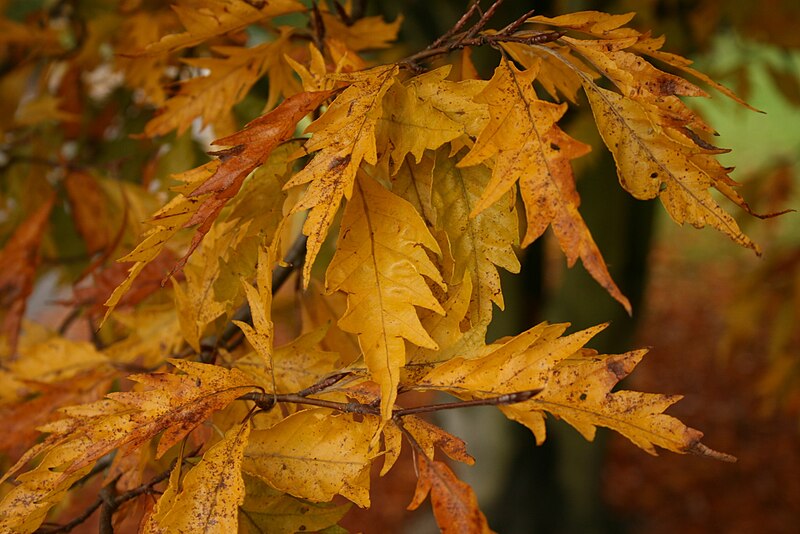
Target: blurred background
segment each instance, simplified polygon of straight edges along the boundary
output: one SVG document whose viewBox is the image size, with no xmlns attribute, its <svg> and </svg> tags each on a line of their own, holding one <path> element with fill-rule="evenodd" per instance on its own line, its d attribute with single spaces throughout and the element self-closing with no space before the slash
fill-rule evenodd
<svg viewBox="0 0 800 534">
<path fill-rule="evenodd" d="M 712 230 L 675 226 L 659 203 L 635 201 L 618 186 L 613 162 L 592 126 L 586 103 L 566 118 L 568 132 L 596 149 L 578 164 L 581 211 L 616 280 L 634 305 L 632 319 L 579 266 L 568 270 L 552 239 L 539 240 L 525 252 L 523 275 L 504 280 L 507 309 L 496 316 L 492 336 L 512 335 L 542 320 L 571 322 L 574 330 L 610 320 L 613 324 L 590 346 L 611 353 L 649 346 L 651 352 L 622 386 L 630 389 L 686 395 L 670 412 L 705 433 L 708 446 L 736 455 L 740 461 L 733 465 L 666 453 L 654 458 L 612 433 L 599 433 L 595 443 L 587 443 L 572 428 L 549 419 L 548 442 L 537 448 L 531 434 L 490 409 L 461 411 L 443 422 L 466 440 L 477 461 L 457 473 L 474 486 L 492 528 L 501 533 L 752 533 L 796 533 L 800 519 L 800 231 L 796 212 L 763 221 L 741 213 L 737 222 L 764 250 L 761 259 Z M 732 176 L 743 184 L 742 192 L 756 213 L 767 213 L 798 207 L 797 170 L 800 142 L 800 4 L 794 0 L 606 0 L 505 1 L 492 27 L 500 27 L 531 8 L 545 17 L 581 10 L 637 13 L 632 26 L 668 37 L 664 50 L 694 59 L 697 67 L 765 113 L 754 113 L 715 93 L 710 100 L 690 102 L 720 134 L 716 145 L 733 149 L 721 162 L 738 167 Z M 468 4 L 462 0 L 410 0 L 369 5 L 393 19 L 401 10 L 404 17 L 402 40 L 410 50 L 422 48 L 453 25 Z M 367 512 L 352 511 L 346 525 L 368 532 L 436 532 L 426 510 L 412 515 L 389 506 Z M 407 501 L 416 478 L 411 471 L 398 469 L 375 485 L 389 497 Z M 490 76 L 498 55 L 490 50 L 474 53 L 481 74 Z"/>
</svg>

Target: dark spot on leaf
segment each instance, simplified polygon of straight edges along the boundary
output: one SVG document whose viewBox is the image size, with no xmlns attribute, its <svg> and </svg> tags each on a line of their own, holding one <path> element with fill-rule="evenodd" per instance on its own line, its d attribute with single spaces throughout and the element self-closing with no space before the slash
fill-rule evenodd
<svg viewBox="0 0 800 534">
<path fill-rule="evenodd" d="M 337 168 L 346 166 L 350 162 L 351 158 L 351 154 L 349 154 L 341 158 L 337 157 L 332 159 L 328 167 L 328 170 L 332 170 Z"/>
<path fill-rule="evenodd" d="M 654 179 L 658 177 L 658 173 L 656 172 L 654 172 L 650 174 L 650 178 L 653 178 Z"/>
<path fill-rule="evenodd" d="M 560 147 L 558 144 L 550 142 L 550 147 L 552 150 L 559 151 L 560 151 Z"/>
<path fill-rule="evenodd" d="M 587 394 L 586 393 L 582 393 L 579 398 L 582 401 L 586 400 L 587 396 Z"/>
<path fill-rule="evenodd" d="M 619 361 L 611 361 L 608 365 L 608 369 L 615 375 L 618 380 L 620 380 L 626 376 L 627 374 L 623 363 Z"/>
</svg>

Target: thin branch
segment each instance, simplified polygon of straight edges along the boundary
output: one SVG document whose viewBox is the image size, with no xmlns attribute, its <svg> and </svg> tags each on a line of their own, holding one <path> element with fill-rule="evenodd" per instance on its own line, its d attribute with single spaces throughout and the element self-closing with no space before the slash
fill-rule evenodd
<svg viewBox="0 0 800 534">
<path fill-rule="evenodd" d="M 483 29 L 490 19 L 494 16 L 501 5 L 503 4 L 504 0 L 495 0 L 486 12 L 482 14 L 481 18 L 479 20 L 466 34 L 465 39 L 469 39 L 477 35 L 479 31 Z"/>
<path fill-rule="evenodd" d="M 304 396 L 298 393 L 288 394 L 276 394 L 251 392 L 239 397 L 239 400 L 249 400 L 255 402 L 257 406 L 263 410 L 271 410 L 277 403 L 289 403 L 326 408 L 345 413 L 380 416 L 380 407 L 375 404 L 366 404 L 358 402 L 338 402 Z M 405 416 L 467 407 L 507 405 L 527 401 L 539 393 L 542 389 L 537 389 L 511 393 L 488 398 L 420 406 L 393 410 L 393 418 L 401 418 Z"/>
<path fill-rule="evenodd" d="M 479 0 L 475 0 L 470 6 L 468 10 L 463 14 L 453 27 L 437 39 L 426 48 L 426 50 L 437 48 L 449 39 L 462 30 L 466 23 L 479 9 Z"/>
<path fill-rule="evenodd" d="M 535 13 L 536 9 L 532 9 L 527 12 L 511 23 L 509 24 L 498 32 L 500 34 L 510 35 L 514 33 L 520 27 Z"/>
<path fill-rule="evenodd" d="M 526 401 L 532 398 L 541 392 L 541 388 L 537 389 L 529 390 L 512 393 L 484 399 L 476 399 L 468 401 L 460 401 L 430 405 L 394 410 L 393 417 L 400 417 L 445 410 L 481 406 L 508 405 Z"/>
<path fill-rule="evenodd" d="M 503 42 L 512 42 L 533 45 L 540 45 L 555 41 L 564 35 L 565 31 L 548 31 L 526 36 L 497 34 L 489 35 L 482 35 L 468 39 L 461 39 L 433 48 L 423 50 L 406 58 L 397 64 L 415 70 L 420 70 L 416 63 L 429 58 L 445 54 L 468 47 L 478 47 L 486 45 L 495 46 Z"/>
</svg>

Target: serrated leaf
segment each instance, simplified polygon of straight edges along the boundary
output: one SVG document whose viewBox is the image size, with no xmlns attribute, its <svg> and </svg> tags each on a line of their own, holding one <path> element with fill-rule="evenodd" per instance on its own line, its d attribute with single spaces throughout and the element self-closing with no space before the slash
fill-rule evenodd
<svg viewBox="0 0 800 534">
<path fill-rule="evenodd" d="M 179 195 L 153 216 L 152 221 L 155 226 L 135 250 L 118 261 L 136 262 L 130 269 L 128 278 L 115 290 L 106 303 L 108 316 L 146 265 L 156 257 L 169 239 L 183 227 L 199 225 L 186 252 L 171 270 L 169 274 L 181 268 L 200 243 L 223 208 L 239 191 L 245 179 L 254 170 L 265 163 L 274 149 L 293 135 L 298 121 L 318 106 L 329 96 L 330 92 L 314 92 L 295 95 L 282 102 L 276 109 L 249 123 L 243 130 L 232 135 L 216 140 L 214 144 L 231 147 L 215 153 L 221 158 L 175 177 L 188 183 L 183 194 Z"/>
<path fill-rule="evenodd" d="M 484 398 L 507 393 L 542 389 L 540 393 L 527 401 L 499 407 L 507 416 L 531 429 L 540 443 L 545 440 L 544 411 L 563 418 L 591 441 L 596 426 L 607 427 L 620 433 L 651 454 L 655 454 L 654 445 L 679 453 L 691 453 L 727 460 L 731 457 L 708 448 L 699 441 L 703 433 L 686 426 L 675 418 L 661 412 L 677 400 L 677 396 L 624 391 L 610 392 L 617 382 L 629 374 L 646 351 L 637 351 L 615 356 L 600 355 L 582 348 L 588 340 L 606 326 L 601 325 L 560 338 L 567 325 L 549 325 L 543 323 L 505 342 L 491 345 L 492 352 L 472 359 L 455 358 L 434 368 L 421 382 L 450 392 L 461 398 Z"/>
<path fill-rule="evenodd" d="M 238 531 L 239 506 L 245 502 L 245 487 L 241 471 L 241 464 L 250 431 L 249 421 L 242 425 L 233 427 L 227 432 L 222 440 L 205 452 L 200 462 L 189 471 L 169 498 L 168 508 L 159 505 L 159 513 L 157 517 L 153 515 L 143 531 L 155 534 L 176 532 L 209 533 L 227 534 Z"/>
<path fill-rule="evenodd" d="M 440 274 L 422 247 L 438 253 L 440 249 L 419 215 L 410 204 L 396 196 L 368 177 L 359 176 L 353 195 L 345 210 L 336 252 L 326 272 L 326 287 L 329 292 L 340 290 L 348 294 L 348 307 L 338 324 L 343 330 L 357 334 L 367 367 L 373 380 L 381 386 L 381 411 L 385 419 L 390 419 L 399 380 L 399 370 L 405 363 L 405 339 L 419 346 L 435 349 L 436 345 L 419 322 L 415 305 L 443 313 L 442 308 L 426 284 L 423 275 L 439 284 L 443 284 Z"/>
<path fill-rule="evenodd" d="M 182 33 L 172 34 L 163 37 L 157 42 L 149 45 L 138 54 L 150 55 L 166 52 L 170 52 L 197 45 L 211 38 L 228 33 L 242 30 L 248 26 L 261 20 L 304 10 L 304 6 L 295 0 L 271 0 L 262 4 L 260 8 L 245 0 L 205 0 L 201 8 L 185 0 L 172 7 L 186 31 Z"/>
<path fill-rule="evenodd" d="M 311 269 L 343 197 L 350 200 L 357 171 L 363 161 L 373 165 L 377 163 L 375 127 L 383 112 L 382 99 L 399 70 L 394 64 L 351 74 L 334 76 L 336 80 L 349 85 L 331 104 L 323 115 L 305 130 L 313 135 L 303 148 L 304 153 L 319 151 L 309 163 L 286 184 L 286 188 L 310 183 L 303 197 L 293 208 L 293 213 L 311 209 L 302 230 L 309 237 L 303 273 L 304 286 L 308 285 Z"/>
<path fill-rule="evenodd" d="M 517 180 L 525 203 L 528 226 L 522 245 L 526 246 L 539 237 L 551 225 L 571 267 L 579 257 L 593 278 L 630 312 L 630 304 L 611 277 L 604 260 L 578 210 L 579 201 L 570 161 L 587 153 L 591 148 L 566 135 L 556 124 L 566 110 L 566 104 L 558 105 L 539 100 L 531 84 L 538 71 L 538 66 L 521 72 L 510 61 L 502 60 L 488 86 L 475 100 L 485 103 L 490 111 L 490 118 L 473 147 L 458 163 L 459 167 L 474 166 L 494 157 L 492 177 L 484 193 L 472 209 L 471 216 L 476 216 L 495 202 L 511 188 Z"/>
<path fill-rule="evenodd" d="M 478 507 L 477 498 L 471 487 L 457 478 L 453 472 L 445 463 L 431 460 L 423 454 L 417 454 L 418 481 L 414 497 L 408 507 L 409 511 L 418 508 L 430 491 L 434 516 L 442 534 L 477 533 L 488 533 L 492 532 L 489 528 L 485 516 Z"/>
<path fill-rule="evenodd" d="M 274 83 L 272 74 L 283 67 L 283 55 L 287 52 L 291 33 L 290 28 L 281 28 L 281 32 L 276 40 L 250 48 L 238 47 L 217 47 L 213 49 L 223 57 L 186 58 L 184 62 L 207 75 L 197 76 L 182 83 L 178 94 L 168 99 L 157 116 L 150 120 L 145 127 L 144 134 L 149 137 L 162 136 L 176 129 L 179 136 L 191 126 L 195 118 L 200 118 L 204 125 L 218 125 L 230 123 L 230 114 L 234 105 L 243 99 L 254 84 L 265 74 L 270 74 L 270 93 L 267 109 L 271 109 L 281 94 L 288 96 L 299 91 L 301 85 L 291 77 L 281 77 L 285 84 Z M 217 128 L 217 134 L 226 133 Z"/>
<path fill-rule="evenodd" d="M 334 415 L 324 409 L 301 410 L 268 429 L 253 431 L 243 460 L 243 469 L 246 473 L 261 478 L 279 491 L 316 502 L 328 502 L 337 494 L 343 495 L 361 507 L 369 506 L 369 467 L 371 460 L 369 442 L 378 428 L 378 417 L 366 416 L 358 423 L 351 414 Z"/>
<path fill-rule="evenodd" d="M 475 215 L 476 207 L 490 185 L 491 171 L 482 165 L 462 168 L 456 165 L 456 159 L 449 156 L 445 150 L 439 150 L 436 155 L 434 171 L 432 201 L 436 215 L 435 225 L 447 234 L 455 265 L 450 284 L 460 283 L 466 273 L 470 278 L 472 289 L 471 301 L 467 317 L 471 322 L 473 328 L 485 328 L 491 320 L 493 303 L 503 310 L 504 304 L 498 267 L 514 273 L 519 272 L 520 265 L 514 250 L 519 238 L 514 190 L 507 191 L 498 197 L 497 201 Z"/>
<path fill-rule="evenodd" d="M 326 503 L 315 503 L 298 499 L 275 490 L 256 477 L 245 476 L 246 495 L 244 504 L 240 508 L 239 529 L 243 534 L 292 534 L 303 531 L 314 532 L 335 525 L 347 512 L 352 505 L 337 505 Z"/>
<path fill-rule="evenodd" d="M 703 150 L 698 147 L 681 144 L 666 134 L 661 127 L 650 119 L 644 104 L 586 82 L 584 87 L 593 111 L 598 128 L 606 145 L 613 154 L 621 185 L 636 198 L 649 199 L 658 196 L 669 214 L 678 224 L 689 223 L 698 228 L 709 225 L 724 233 L 737 243 L 760 253 L 758 247 L 740 229 L 733 217 L 723 210 L 712 197 L 709 190 L 720 180 L 719 175 L 713 176 L 704 170 Z"/>
</svg>

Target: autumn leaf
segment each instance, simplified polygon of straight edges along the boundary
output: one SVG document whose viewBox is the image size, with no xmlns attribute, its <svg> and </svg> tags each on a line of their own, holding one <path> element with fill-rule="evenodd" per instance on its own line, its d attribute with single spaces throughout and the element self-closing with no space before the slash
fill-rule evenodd
<svg viewBox="0 0 800 534">
<path fill-rule="evenodd" d="M 251 433 L 250 442 L 246 450 L 242 468 L 248 474 L 259 477 L 279 491 L 316 502 L 329 502 L 335 495 L 340 494 L 362 507 L 369 506 L 369 466 L 372 458 L 369 449 L 370 440 L 377 429 L 378 419 L 367 416 L 359 423 L 352 414 L 336 415 L 325 409 L 311 409 L 292 414 L 279 423 L 266 430 L 255 430 Z"/>
<path fill-rule="evenodd" d="M 166 35 L 157 42 L 150 44 L 139 53 L 143 55 L 151 55 L 163 52 L 170 52 L 197 45 L 216 36 L 241 30 L 258 21 L 290 13 L 305 10 L 304 6 L 295 0 L 271 0 L 262 4 L 260 8 L 245 0 L 206 0 L 202 6 L 193 5 L 192 0 L 183 0 L 172 6 L 186 32 Z"/>
<path fill-rule="evenodd" d="M 499 407 L 506 415 L 533 430 L 539 444 L 545 440 L 544 411 L 548 412 L 570 423 L 588 439 L 593 439 L 596 425 L 617 431 L 651 454 L 655 454 L 654 445 L 679 453 L 691 453 L 727 460 L 730 456 L 711 450 L 701 443 L 702 433 L 687 427 L 677 419 L 661 413 L 681 397 L 626 391 L 610 392 L 618 381 L 627 376 L 646 352 L 637 351 L 615 356 L 598 355 L 581 347 L 606 325 L 602 325 L 561 337 L 567 325 L 549 325 L 543 323 L 502 343 L 489 346 L 491 353 L 473 359 L 455 358 L 434 368 L 421 382 L 450 392 L 462 398 L 483 398 L 501 394 L 542 389 L 540 393 L 528 401 Z"/>
<path fill-rule="evenodd" d="M 81 454 L 63 466 L 64 473 L 69 474 L 90 465 L 111 450 L 118 449 L 123 453 L 134 450 L 162 432 L 155 455 L 159 457 L 211 415 L 254 387 L 246 375 L 235 369 L 229 370 L 213 365 L 171 360 L 172 364 L 187 374 L 180 375 L 175 373 L 157 373 L 134 375 L 130 379 L 149 388 L 148 390 L 110 393 L 107 398 L 90 404 L 70 407 L 63 410 L 65 418 L 43 426 L 40 430 L 51 433 L 42 444 L 29 450 L 3 477 L 10 477 L 41 451 L 74 443 L 82 445 Z"/>
<path fill-rule="evenodd" d="M 336 505 L 328 503 L 315 503 L 295 498 L 277 491 L 256 477 L 245 476 L 246 496 L 240 511 L 239 530 L 251 534 L 260 534 L 267 532 L 278 534 L 294 534 L 299 531 L 313 531 L 322 530 L 338 523 L 349 509 L 351 505 Z"/>
<path fill-rule="evenodd" d="M 201 117 L 204 124 L 217 126 L 231 124 L 230 115 L 232 107 L 246 96 L 251 87 L 263 76 L 284 68 L 283 55 L 288 51 L 291 28 L 281 28 L 281 32 L 276 40 L 250 48 L 230 47 L 214 47 L 215 51 L 224 57 L 195 58 L 182 60 L 199 71 L 209 71 L 208 75 L 191 78 L 183 83 L 178 94 L 167 100 L 159 114 L 147 123 L 144 133 L 149 137 L 164 135 L 175 129 L 179 136 L 189 128 L 196 117 Z M 290 82 L 283 87 L 271 81 L 276 77 L 271 75 L 270 94 L 266 108 L 271 109 L 281 94 L 288 96 L 299 91 L 299 83 L 289 77 L 280 78 Z"/>
<path fill-rule="evenodd" d="M 711 195 L 709 189 L 728 177 L 726 171 L 723 177 L 710 175 L 703 167 L 702 150 L 698 147 L 689 147 L 674 140 L 649 118 L 644 104 L 586 82 L 584 86 L 601 135 L 614 156 L 620 181 L 623 187 L 635 197 L 641 199 L 649 199 L 658 196 L 673 220 L 680 224 L 687 222 L 698 228 L 709 225 L 724 233 L 737 243 L 760 253 L 758 246 L 743 234 L 733 217 L 723 210 Z"/>
<path fill-rule="evenodd" d="M 379 16 L 363 17 L 348 24 L 342 21 L 339 16 L 327 11 L 321 11 L 322 22 L 324 26 L 326 38 L 341 42 L 346 48 L 355 52 L 363 50 L 386 48 L 396 39 L 403 17 L 399 16 L 391 23 L 386 22 Z"/>
<path fill-rule="evenodd" d="M 504 309 L 504 301 L 497 266 L 513 273 L 519 272 L 520 266 L 514 248 L 519 238 L 514 190 L 508 191 L 485 209 L 474 215 L 481 198 L 489 188 L 491 172 L 482 165 L 461 168 L 445 151 L 441 150 L 436 153 L 432 200 L 436 213 L 435 225 L 447 234 L 455 264 L 450 284 L 459 283 L 466 274 L 470 277 L 473 290 L 468 315 L 472 328 L 487 327 L 492 317 L 492 304 Z"/>
<path fill-rule="evenodd" d="M 329 292 L 340 290 L 348 294 L 348 307 L 338 324 L 343 330 L 357 334 L 364 359 L 372 377 L 381 386 L 381 409 L 384 419 L 390 418 L 399 382 L 399 370 L 405 363 L 405 340 L 420 346 L 435 349 L 436 345 L 419 322 L 414 305 L 442 312 L 441 306 L 428 288 L 422 275 L 443 286 L 441 276 L 422 247 L 439 253 L 437 244 L 414 209 L 406 202 L 389 192 L 372 179 L 360 176 L 345 210 L 336 252 L 326 272 L 326 287 Z"/>
<path fill-rule="evenodd" d="M 46 228 L 50 213 L 56 200 L 52 195 L 18 227 L 0 252 L 0 303 L 5 310 L 0 325 L 0 335 L 4 336 L 5 348 L 0 343 L 0 356 L 6 356 L 6 351 L 12 355 L 16 348 L 22 317 L 25 311 L 27 299 L 33 289 L 37 266 L 39 262 L 39 247 Z"/>
<path fill-rule="evenodd" d="M 243 504 L 245 499 L 245 486 L 241 472 L 241 464 L 250 431 L 249 421 L 241 425 L 232 427 L 225 435 L 223 439 L 206 451 L 198 464 L 192 468 L 180 482 L 179 488 L 172 488 L 168 498 L 167 508 L 158 503 L 158 514 L 150 515 L 150 521 L 145 525 L 144 532 L 152 533 L 183 532 L 224 533 L 235 532 L 238 528 L 239 506 Z M 170 485 L 175 481 L 171 476 Z"/>
<path fill-rule="evenodd" d="M 579 198 L 576 190 L 570 161 L 587 153 L 590 148 L 566 135 L 556 124 L 566 110 L 566 106 L 549 103 L 538 99 L 532 85 L 539 68 L 520 71 L 505 59 L 498 68 L 489 84 L 476 99 L 489 107 L 490 119 L 478 137 L 474 147 L 458 163 L 459 167 L 474 166 L 494 156 L 492 177 L 484 193 L 472 209 L 471 216 L 476 216 L 496 201 L 518 181 L 525 205 L 528 226 L 522 245 L 526 246 L 539 237 L 548 226 L 552 227 L 571 267 L 579 257 L 589 273 L 630 313 L 630 304 L 611 277 L 604 260 L 578 210 Z"/>
<path fill-rule="evenodd" d="M 63 501 L 72 485 L 88 473 L 91 468 L 90 464 L 75 470 L 65 470 L 64 466 L 73 465 L 81 461 L 82 455 L 91 442 L 82 436 L 75 441 L 54 447 L 45 454 L 37 467 L 17 477 L 15 486 L 0 500 L 0 531 L 16 534 L 26 534 L 34 532 L 44 520 L 49 509 Z"/>
<path fill-rule="evenodd" d="M 423 454 L 417 454 L 418 482 L 412 502 L 408 506 L 409 511 L 417 509 L 430 492 L 434 516 L 439 527 L 444 534 L 467 533 L 487 533 L 492 532 L 489 528 L 485 517 L 478 507 L 476 496 L 471 487 L 457 478 L 450 468 L 443 462 L 431 460 Z"/>
<path fill-rule="evenodd" d="M 118 261 L 135 262 L 128 277 L 109 298 L 105 305 L 109 307 L 107 317 L 145 266 L 157 256 L 167 240 L 184 227 L 199 225 L 188 249 L 169 274 L 181 268 L 200 243 L 223 208 L 238 192 L 247 176 L 259 166 L 264 164 L 277 146 L 294 134 L 296 123 L 328 97 L 330 92 L 299 93 L 284 101 L 278 108 L 248 124 L 245 129 L 230 136 L 216 140 L 214 144 L 230 147 L 214 153 L 219 159 L 192 170 L 179 177 L 188 183 L 186 194 L 177 196 L 173 201 L 153 216 L 153 221 L 156 225 L 133 251 Z"/>
<path fill-rule="evenodd" d="M 310 162 L 285 185 L 286 189 L 311 182 L 303 197 L 293 208 L 293 212 L 311 209 L 302 230 L 309 237 L 307 254 L 303 272 L 304 286 L 308 285 L 312 266 L 326 236 L 343 197 L 351 197 L 357 171 L 363 161 L 374 165 L 377 161 L 375 133 L 376 124 L 382 115 L 382 100 L 399 68 L 393 64 L 357 73 L 336 75 L 334 79 L 349 86 L 331 104 L 323 115 L 305 130 L 313 135 L 303 148 L 304 153 L 318 152 Z"/>
</svg>

